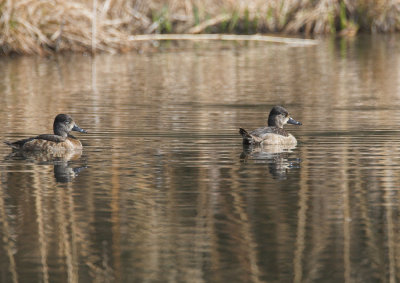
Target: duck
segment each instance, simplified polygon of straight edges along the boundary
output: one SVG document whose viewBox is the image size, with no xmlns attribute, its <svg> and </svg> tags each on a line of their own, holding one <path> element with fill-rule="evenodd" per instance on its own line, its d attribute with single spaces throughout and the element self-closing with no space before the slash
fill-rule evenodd
<svg viewBox="0 0 400 283">
<path fill-rule="evenodd" d="M 296 145 L 297 141 L 295 137 L 291 134 L 284 130 L 283 127 L 285 124 L 302 125 L 302 123 L 293 119 L 285 108 L 281 106 L 274 106 L 271 110 L 269 114 L 267 127 L 261 127 L 249 132 L 242 128 L 239 129 L 239 132 L 243 139 L 243 145 L 283 145 L 287 146 Z"/>
<path fill-rule="evenodd" d="M 44 134 L 20 140 L 13 142 L 5 141 L 5 145 L 6 144 L 16 151 L 38 151 L 50 153 L 60 153 L 72 151 L 77 150 L 82 150 L 82 144 L 77 138 L 70 134 L 71 131 L 76 131 L 82 133 L 87 133 L 87 131 L 79 127 L 75 122 L 70 115 L 66 114 L 58 114 L 55 118 L 53 125 L 53 130 L 54 134 Z"/>
</svg>

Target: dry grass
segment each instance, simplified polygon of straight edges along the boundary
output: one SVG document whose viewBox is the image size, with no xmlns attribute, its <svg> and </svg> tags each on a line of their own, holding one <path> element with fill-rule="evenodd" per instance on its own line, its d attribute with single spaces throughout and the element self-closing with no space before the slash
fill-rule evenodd
<svg viewBox="0 0 400 283">
<path fill-rule="evenodd" d="M 171 33 L 208 33 L 212 32 L 235 33 L 275 32 L 316 34 L 337 33 L 354 35 L 358 30 L 385 32 L 398 31 L 400 27 L 400 2 L 396 0 L 272 0 L 203 0 L 134 0 L 130 1 L 120 0 L 4 0 L 0 1 L 0 43 L 3 53 L 17 52 L 30 54 L 35 53 L 42 54 L 55 51 L 91 51 L 92 47 L 99 51 L 117 52 L 135 48 L 137 42 L 130 40 L 130 36 L 136 34 Z"/>
</svg>

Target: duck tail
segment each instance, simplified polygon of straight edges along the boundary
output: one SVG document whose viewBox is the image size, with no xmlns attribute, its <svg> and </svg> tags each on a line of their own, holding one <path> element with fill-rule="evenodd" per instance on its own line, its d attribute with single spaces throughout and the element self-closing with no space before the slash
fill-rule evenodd
<svg viewBox="0 0 400 283">
<path fill-rule="evenodd" d="M 4 141 L 4 143 L 14 149 L 17 149 L 18 150 L 22 148 L 26 142 L 33 140 L 35 138 L 26 138 L 28 139 L 19 140 L 14 142 Z"/>
<path fill-rule="evenodd" d="M 13 143 L 8 141 L 4 141 L 4 143 L 12 148 L 17 149 L 19 148 L 19 146 Z"/>
<path fill-rule="evenodd" d="M 253 137 L 245 130 L 243 128 L 239 128 L 239 132 L 243 139 L 243 143 L 246 144 L 252 144 L 254 141 Z"/>
</svg>

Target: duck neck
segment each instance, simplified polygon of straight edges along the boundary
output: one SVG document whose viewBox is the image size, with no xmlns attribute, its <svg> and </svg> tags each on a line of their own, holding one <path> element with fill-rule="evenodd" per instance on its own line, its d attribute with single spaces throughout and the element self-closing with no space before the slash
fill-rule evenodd
<svg viewBox="0 0 400 283">
<path fill-rule="evenodd" d="M 65 138 L 69 135 L 67 133 L 58 127 L 54 126 L 53 129 L 54 134 L 58 136 L 60 136 L 64 138 Z"/>
<path fill-rule="evenodd" d="M 283 129 L 283 125 L 281 121 L 275 116 L 276 117 L 272 116 L 269 116 L 268 121 L 268 126 L 270 127 L 274 127 L 278 128 Z"/>
</svg>

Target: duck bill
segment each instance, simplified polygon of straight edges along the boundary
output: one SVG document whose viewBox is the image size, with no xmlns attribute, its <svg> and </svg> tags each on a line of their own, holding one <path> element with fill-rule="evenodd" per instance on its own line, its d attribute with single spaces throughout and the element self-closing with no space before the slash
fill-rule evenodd
<svg viewBox="0 0 400 283">
<path fill-rule="evenodd" d="M 290 117 L 288 121 L 286 122 L 289 124 L 298 125 L 302 125 L 302 123 L 298 121 L 297 121 Z"/>
<path fill-rule="evenodd" d="M 75 131 L 83 133 L 87 133 L 87 131 L 81 128 L 75 124 L 73 128 L 72 127 L 72 131 Z"/>
</svg>

